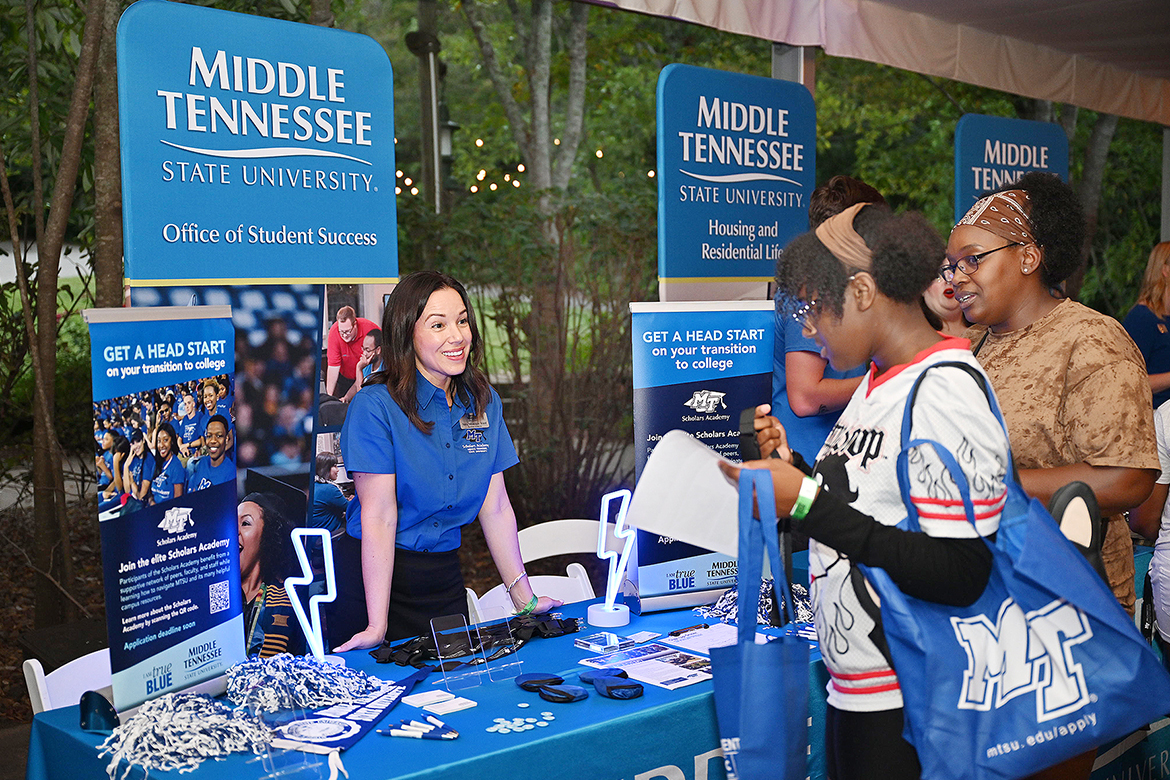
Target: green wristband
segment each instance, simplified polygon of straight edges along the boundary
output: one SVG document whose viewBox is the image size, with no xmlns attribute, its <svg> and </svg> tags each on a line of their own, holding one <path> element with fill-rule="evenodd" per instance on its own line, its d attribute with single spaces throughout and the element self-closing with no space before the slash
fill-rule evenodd
<svg viewBox="0 0 1170 780">
<path fill-rule="evenodd" d="M 805 476 L 802 481 L 795 504 L 789 514 L 792 519 L 803 520 L 806 516 L 811 508 L 818 491 L 819 485 L 815 479 L 811 477 Z"/>
<path fill-rule="evenodd" d="M 530 614 L 535 610 L 538 602 L 538 597 L 534 594 L 529 601 L 519 612 L 515 613 L 519 616 Z"/>
</svg>

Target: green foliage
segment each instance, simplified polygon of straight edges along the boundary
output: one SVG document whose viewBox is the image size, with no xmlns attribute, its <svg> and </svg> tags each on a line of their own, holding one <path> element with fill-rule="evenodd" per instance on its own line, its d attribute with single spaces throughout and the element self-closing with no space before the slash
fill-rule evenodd
<svg viewBox="0 0 1170 780">
<path fill-rule="evenodd" d="M 1106 169 L 1097 235 L 1092 247 L 1080 296 L 1082 303 L 1121 319 L 1136 300 L 1150 251 L 1160 238 L 1162 128 L 1149 123 L 1121 119 L 1112 145 Z"/>
</svg>

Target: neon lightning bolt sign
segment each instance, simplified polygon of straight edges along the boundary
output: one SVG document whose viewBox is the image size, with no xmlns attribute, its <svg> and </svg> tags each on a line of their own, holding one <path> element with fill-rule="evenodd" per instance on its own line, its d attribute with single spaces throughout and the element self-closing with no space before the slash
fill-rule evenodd
<svg viewBox="0 0 1170 780">
<path fill-rule="evenodd" d="M 607 579 L 605 609 L 612 611 L 617 593 L 623 580 L 636 537 L 636 529 L 625 527 L 626 515 L 631 498 L 631 492 L 627 489 L 621 489 L 604 495 L 602 499 L 601 521 L 599 527 L 598 547 L 597 554 L 600 559 L 609 561 L 609 571 Z M 615 499 L 621 499 L 614 527 L 614 536 L 626 541 L 619 557 L 617 551 L 606 550 L 607 530 L 611 503 Z"/>
<path fill-rule="evenodd" d="M 334 601 L 337 595 L 330 532 L 323 528 L 296 528 L 291 533 L 292 540 L 302 572 L 301 576 L 291 576 L 285 579 L 284 586 L 313 655 L 319 661 L 323 661 L 325 655 L 320 610 L 320 604 Z M 315 536 L 321 539 L 324 558 L 324 570 L 326 581 L 325 594 L 310 596 L 308 615 L 295 589 L 295 585 L 309 585 L 313 580 L 312 571 L 305 548 L 305 537 Z"/>
</svg>

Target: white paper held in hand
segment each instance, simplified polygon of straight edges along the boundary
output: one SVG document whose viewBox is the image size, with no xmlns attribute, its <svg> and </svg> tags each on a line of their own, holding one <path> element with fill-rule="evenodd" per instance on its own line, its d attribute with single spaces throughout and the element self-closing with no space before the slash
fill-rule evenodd
<svg viewBox="0 0 1170 780">
<path fill-rule="evenodd" d="M 726 459 L 690 435 L 680 430 L 671 430 L 655 446 L 643 470 L 627 513 L 627 524 L 654 533 L 727 555 L 736 556 L 738 545 L 738 491 L 719 470 L 718 463 Z"/>
</svg>

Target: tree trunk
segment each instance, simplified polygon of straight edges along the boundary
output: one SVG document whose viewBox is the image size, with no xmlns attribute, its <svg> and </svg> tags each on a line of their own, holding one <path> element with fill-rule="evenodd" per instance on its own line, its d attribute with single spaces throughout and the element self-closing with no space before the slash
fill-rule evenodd
<svg viewBox="0 0 1170 780">
<path fill-rule="evenodd" d="M 56 437 L 54 419 L 57 325 L 58 267 L 75 190 L 104 17 L 105 0 L 88 0 L 80 53 L 58 168 L 56 173 L 48 218 L 39 245 L 36 334 L 32 339 L 34 379 L 39 402 L 34 421 L 34 484 L 35 558 L 37 567 L 53 576 L 67 591 L 73 586 L 73 571 L 64 494 L 58 492 L 63 472 L 60 446 Z M 39 576 L 36 585 L 36 626 L 41 627 L 56 624 L 73 615 L 73 608 L 49 577 Z M 30 48 L 34 44 L 30 28 Z"/>
<path fill-rule="evenodd" d="M 1070 297 L 1077 297 L 1084 279 L 1090 252 L 1097 229 L 1099 218 L 1099 211 L 1103 178 L 1108 154 L 1118 123 L 1118 116 L 1103 113 L 1098 114 L 1085 151 L 1081 178 L 1077 188 L 1085 215 L 1086 224 L 1085 237 L 1082 252 L 1082 261 L 1066 286 L 1066 291 Z"/>
<path fill-rule="evenodd" d="M 117 307 L 123 303 L 123 233 L 120 162 L 119 127 L 115 46 L 115 32 L 122 5 L 115 0 L 106 1 L 94 92 L 94 145 L 95 239 L 93 261 L 95 288 L 95 303 L 97 307 Z"/>
<path fill-rule="evenodd" d="M 330 0 L 311 0 L 310 23 L 314 25 L 326 27 L 333 27 L 335 22 L 334 14 L 332 13 Z"/>
</svg>

